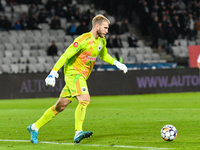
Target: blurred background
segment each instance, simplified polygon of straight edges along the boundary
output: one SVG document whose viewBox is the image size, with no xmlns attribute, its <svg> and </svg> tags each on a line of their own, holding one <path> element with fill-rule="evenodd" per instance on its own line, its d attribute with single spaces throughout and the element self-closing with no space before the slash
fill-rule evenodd
<svg viewBox="0 0 200 150">
<path fill-rule="evenodd" d="M 106 36 L 108 53 L 114 57 L 119 61 L 125 63 L 133 76 L 127 80 L 133 80 L 139 89 L 141 84 L 136 76 L 134 77 L 135 72 L 143 70 L 141 76 L 149 75 L 158 76 L 160 69 L 169 69 L 165 74 L 170 73 L 165 86 L 174 86 L 173 74 L 177 82 L 179 81 L 175 76 L 181 76 L 180 82 L 185 84 L 188 79 L 192 86 L 194 84 L 198 91 L 199 79 L 196 61 L 200 51 L 200 0 L 122 0 L 62 0 L 0 0 L 0 77 L 11 82 L 13 78 L 17 78 L 20 86 L 15 89 L 28 89 L 28 83 L 31 83 L 30 87 L 35 86 L 36 80 L 39 85 L 39 79 L 43 80 L 44 76 L 50 71 L 55 63 L 75 38 L 83 33 L 91 31 L 91 21 L 94 16 L 98 14 L 104 14 L 110 21 L 109 34 Z M 116 67 L 105 63 L 98 56 L 93 71 L 97 73 L 112 71 L 117 71 Z M 161 89 L 156 85 L 161 82 L 153 79 L 152 83 L 155 83 L 155 88 Z M 191 78 L 187 78 L 182 74 L 187 75 L 188 72 L 192 73 Z M 2 81 L 2 90 L 8 91 L 5 86 Z M 160 76 L 163 83 L 164 83 L 162 76 Z M 18 90 L 18 96 L 21 92 Z M 148 80 L 145 77 L 144 81 Z M 32 97 L 37 97 L 37 94 Z M 25 77 L 27 81 L 24 81 Z M 128 94 L 132 92 L 124 93 Z M 195 76 L 194 80 L 192 77 Z"/>
</svg>

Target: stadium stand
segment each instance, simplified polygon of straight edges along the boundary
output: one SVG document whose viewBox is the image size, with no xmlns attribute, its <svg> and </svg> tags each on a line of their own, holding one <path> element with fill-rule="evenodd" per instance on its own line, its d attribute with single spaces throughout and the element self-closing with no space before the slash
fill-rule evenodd
<svg viewBox="0 0 200 150">
<path fill-rule="evenodd" d="M 54 63 L 58 60 L 60 55 L 62 55 L 65 50 L 73 41 L 78 35 L 74 35 L 72 36 L 67 34 L 67 30 L 71 23 L 72 22 L 68 20 L 64 17 L 58 16 L 62 26 L 58 29 L 51 29 L 50 23 L 54 15 L 50 14 L 50 11 L 46 9 L 45 6 L 48 0 L 43 0 L 37 5 L 37 9 L 36 16 L 37 17 L 41 8 L 45 8 L 46 13 L 47 14 L 46 23 L 37 23 L 39 28 L 35 29 L 28 28 L 30 27 L 29 11 L 30 1 L 24 1 L 20 3 L 16 4 L 11 8 L 9 1 L 2 0 L 1 3 L 4 7 L 4 11 L 0 13 L 3 16 L 8 16 L 12 24 L 12 28 L 8 30 L 3 28 L 0 32 L 0 56 L 2 64 L 0 72 L 5 73 L 18 73 L 47 72 L 51 70 Z M 117 52 L 121 55 L 125 63 L 129 64 L 142 63 L 167 62 L 161 59 L 159 54 L 155 54 L 152 48 L 148 46 L 147 47 L 141 39 L 137 43 L 138 47 L 129 47 L 128 38 L 129 32 L 119 34 L 122 41 L 123 47 L 112 47 L 107 49 L 109 53 L 113 56 Z M 93 16 L 99 13 L 106 15 L 109 19 L 112 26 L 117 19 L 115 15 L 106 14 L 108 10 L 97 9 L 94 13 L 89 13 L 90 5 L 86 3 L 81 3 L 70 7 L 77 7 L 73 9 L 81 9 L 82 16 L 86 17 L 86 20 L 89 19 L 89 16 Z M 54 39 L 58 48 L 58 56 L 47 56 L 47 49 L 51 44 Z M 19 19 L 22 27 L 20 30 L 16 30 L 13 28 L 14 24 Z M 77 28 L 79 24 L 80 25 L 83 18 L 79 18 L 76 16 L 72 16 L 76 22 Z M 98 56 L 96 60 L 96 65 L 107 65 Z M 186 49 L 180 47 L 182 56 L 187 55 Z M 185 40 L 179 40 L 178 43 L 182 46 L 187 45 Z M 21 16 L 25 15 L 27 20 L 23 20 Z M 187 44 L 191 45 L 195 42 L 191 41 L 187 43 Z M 121 25 L 123 18 L 120 22 L 118 19 L 119 25 Z M 63 1 L 63 7 L 66 7 L 66 5 Z M 91 24 L 88 24 L 88 27 L 91 27 Z"/>
</svg>

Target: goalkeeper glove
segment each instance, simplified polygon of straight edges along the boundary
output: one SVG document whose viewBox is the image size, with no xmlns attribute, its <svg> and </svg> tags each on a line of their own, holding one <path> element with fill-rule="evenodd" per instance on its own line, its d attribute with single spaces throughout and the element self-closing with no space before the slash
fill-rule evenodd
<svg viewBox="0 0 200 150">
<path fill-rule="evenodd" d="M 55 85 L 56 80 L 54 79 L 59 77 L 59 75 L 56 71 L 52 70 L 48 76 L 47 76 L 45 80 L 46 86 L 50 85 L 50 86 L 54 87 Z"/>
<path fill-rule="evenodd" d="M 123 71 L 125 74 L 128 70 L 126 66 L 126 65 L 123 64 L 116 60 L 113 62 L 113 66 L 114 64 L 118 69 L 123 70 Z"/>
</svg>

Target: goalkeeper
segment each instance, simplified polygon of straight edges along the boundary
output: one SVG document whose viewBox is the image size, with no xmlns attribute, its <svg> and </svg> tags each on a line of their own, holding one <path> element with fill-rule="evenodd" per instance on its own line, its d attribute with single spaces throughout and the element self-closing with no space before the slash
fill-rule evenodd
<svg viewBox="0 0 200 150">
<path fill-rule="evenodd" d="M 92 136 L 93 132 L 89 131 L 85 132 L 82 129 L 82 127 L 86 113 L 86 109 L 90 102 L 90 97 L 86 81 L 88 78 L 93 68 L 96 59 L 98 55 L 104 61 L 110 64 L 115 65 L 121 70 L 125 73 L 127 72 L 127 67 L 110 56 L 107 52 L 105 35 L 107 34 L 110 22 L 107 18 L 102 15 L 98 15 L 93 18 L 92 23 L 92 30 L 89 32 L 81 35 L 75 39 L 73 43 L 69 46 L 59 59 L 54 66 L 52 70 L 45 80 L 47 86 L 51 86 L 54 87 L 56 80 L 54 79 L 59 77 L 58 71 L 64 64 L 64 68 L 65 82 L 66 84 L 62 90 L 59 98 L 57 102 L 51 107 L 45 111 L 41 118 L 34 123 L 28 126 L 28 130 L 31 136 L 31 143 L 38 143 L 37 137 L 39 129 L 54 118 L 57 114 L 63 111 L 73 100 L 75 97 L 79 102 L 79 103 L 75 111 L 75 131 L 74 142 L 79 143 L 83 139 Z"/>
</svg>

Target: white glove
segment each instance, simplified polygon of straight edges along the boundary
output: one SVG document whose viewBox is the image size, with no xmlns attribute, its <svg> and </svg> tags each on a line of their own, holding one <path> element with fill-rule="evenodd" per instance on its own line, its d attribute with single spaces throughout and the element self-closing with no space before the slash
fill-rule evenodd
<svg viewBox="0 0 200 150">
<path fill-rule="evenodd" d="M 50 86 L 54 87 L 55 86 L 55 82 L 56 80 L 54 79 L 59 77 L 59 75 L 56 71 L 52 70 L 48 76 L 47 76 L 45 80 L 46 86 L 50 85 Z"/>
<path fill-rule="evenodd" d="M 123 64 L 116 60 L 113 62 L 113 65 L 116 65 L 117 68 L 121 70 L 123 70 L 123 71 L 125 74 L 128 70 L 126 66 L 126 65 Z"/>
</svg>

